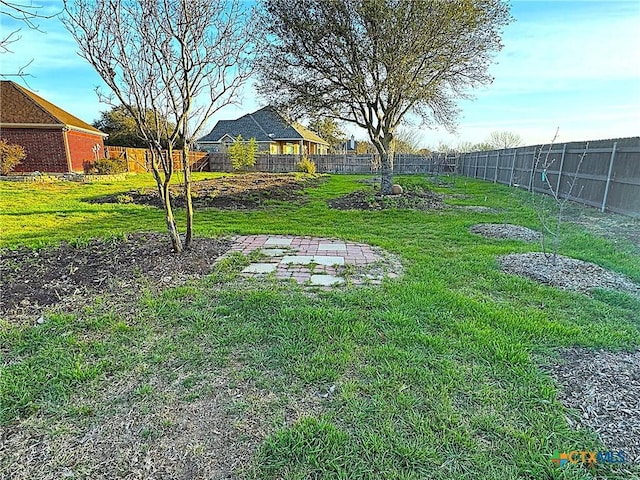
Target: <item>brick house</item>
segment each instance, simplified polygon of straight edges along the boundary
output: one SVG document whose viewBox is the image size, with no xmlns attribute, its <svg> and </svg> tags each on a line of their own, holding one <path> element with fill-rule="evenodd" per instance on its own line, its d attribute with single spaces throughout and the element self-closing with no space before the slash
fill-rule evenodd
<svg viewBox="0 0 640 480">
<path fill-rule="evenodd" d="M 18 144 L 24 147 L 27 157 L 16 167 L 15 172 L 83 172 L 83 163 L 104 156 L 104 145 L 103 140 L 107 135 L 92 126 L 12 81 L 0 81 L 0 137 L 12 144 Z"/>
<path fill-rule="evenodd" d="M 329 143 L 297 122 L 288 122 L 273 108 L 268 106 L 234 120 L 221 120 L 216 124 L 211 132 L 197 141 L 200 150 L 211 152 L 225 152 L 240 134 L 245 142 L 252 138 L 256 139 L 260 151 L 272 154 L 292 154 L 323 155 L 328 153 Z"/>
</svg>

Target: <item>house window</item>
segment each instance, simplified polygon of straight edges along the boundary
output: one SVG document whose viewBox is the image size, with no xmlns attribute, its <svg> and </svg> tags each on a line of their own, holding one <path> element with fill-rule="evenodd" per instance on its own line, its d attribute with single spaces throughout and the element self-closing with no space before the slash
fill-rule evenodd
<svg viewBox="0 0 640 480">
<path fill-rule="evenodd" d="M 278 154 L 278 146 L 275 144 L 271 144 L 270 147 L 270 153 L 273 154 Z"/>
</svg>

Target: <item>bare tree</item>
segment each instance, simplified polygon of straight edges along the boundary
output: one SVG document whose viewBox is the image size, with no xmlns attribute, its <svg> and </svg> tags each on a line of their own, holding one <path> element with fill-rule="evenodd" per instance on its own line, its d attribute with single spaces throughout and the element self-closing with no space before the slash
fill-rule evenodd
<svg viewBox="0 0 640 480">
<path fill-rule="evenodd" d="M 345 143 L 347 139 L 345 134 L 342 130 L 341 126 L 332 118 L 326 118 L 319 116 L 313 116 L 310 121 L 307 128 L 316 133 L 323 139 L 329 143 L 329 152 L 334 154 L 343 152 Z"/>
<path fill-rule="evenodd" d="M 576 195 L 575 190 L 581 166 L 588 152 L 588 142 L 578 160 L 575 172 L 569 175 L 564 186 L 559 176 L 553 183 L 548 170 L 556 163 L 556 159 L 550 155 L 558 135 L 559 129 L 557 129 L 552 141 L 547 147 L 541 145 L 535 159 L 534 172 L 540 172 L 541 180 L 552 201 L 548 201 L 547 195 L 540 195 L 538 201 L 534 200 L 534 205 L 537 215 L 542 226 L 542 249 L 546 253 L 546 243 L 547 236 L 552 236 L 552 263 L 556 265 L 561 238 L 561 229 L 566 208 L 570 199 L 581 196 L 583 187 L 582 185 Z"/>
<path fill-rule="evenodd" d="M 420 132 L 412 129 L 400 127 L 395 132 L 391 146 L 394 153 L 407 153 L 412 154 L 417 152 L 420 148 L 421 141 Z"/>
<path fill-rule="evenodd" d="M 259 91 L 275 105 L 287 105 L 303 114 L 320 114 L 356 124 L 367 131 L 381 158 L 382 172 L 381 190 L 383 194 L 391 194 L 393 159 L 392 139 L 404 116 L 412 112 L 421 117 L 425 124 L 436 123 L 452 128 L 457 110 L 454 99 L 468 96 L 466 89 L 490 83 L 492 79 L 487 71 L 493 53 L 501 48 L 500 29 L 511 20 L 507 4 L 499 0 L 461 0 L 453 1 L 431 0 L 265 0 L 261 23 L 270 42 L 261 52 Z"/>
<path fill-rule="evenodd" d="M 39 26 L 36 22 L 41 19 L 50 19 L 58 14 L 48 14 L 42 13 L 43 6 L 34 4 L 31 0 L 15 1 L 0 0 L 0 17 L 10 18 L 22 25 L 26 25 L 30 29 L 42 32 Z M 3 32 L 0 36 L 0 54 L 13 53 L 10 46 L 21 38 L 20 33 L 22 27 L 17 27 Z M 30 60 L 29 62 L 19 68 L 17 72 L 0 72 L 0 77 L 4 78 L 15 77 L 20 77 L 24 80 L 29 75 L 25 70 L 34 60 Z"/>
<path fill-rule="evenodd" d="M 523 140 L 520 135 L 516 133 L 507 131 L 495 131 L 490 134 L 488 139 L 485 143 L 491 146 L 491 149 L 505 149 L 517 147 L 523 145 Z"/>
<path fill-rule="evenodd" d="M 222 107 L 234 102 L 239 88 L 251 74 L 254 39 L 250 12 L 243 6 L 241 0 L 66 0 L 63 22 L 78 43 L 80 55 L 94 67 L 109 89 L 109 93 L 98 90 L 99 98 L 110 106 L 123 105 L 133 118 L 140 134 L 150 149 L 152 170 L 165 211 L 165 218 L 174 251 L 179 252 L 190 246 L 193 235 L 193 210 L 191 196 L 191 168 L 189 162 L 189 151 L 206 120 Z M 183 243 L 180 237 L 173 213 L 169 187 L 174 172 L 173 151 L 178 142 L 183 144 L 182 155 L 183 189 L 186 201 L 186 231 Z M 156 112 L 151 122 L 145 112 Z M 168 149 L 165 154 L 162 147 L 163 140 Z"/>
</svg>

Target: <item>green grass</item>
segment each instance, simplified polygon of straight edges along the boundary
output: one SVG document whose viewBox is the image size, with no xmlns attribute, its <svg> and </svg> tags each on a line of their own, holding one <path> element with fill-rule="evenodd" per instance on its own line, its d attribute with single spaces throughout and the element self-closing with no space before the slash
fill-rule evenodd
<svg viewBox="0 0 640 480">
<path fill-rule="evenodd" d="M 309 201 L 302 205 L 284 204 L 249 212 L 196 211 L 195 223 L 197 235 L 273 233 L 338 237 L 379 246 L 401 256 L 406 275 L 376 288 L 343 289 L 309 296 L 299 288 L 275 283 L 238 284 L 234 280 L 244 261 L 234 256 L 204 280 L 156 294 L 146 292 L 133 316 L 102 300 L 70 315 L 51 314 L 42 326 L 3 324 L 0 329 L 4 366 L 0 377 L 2 422 L 7 423 L 38 413 L 53 422 L 66 417 L 79 424 L 109 417 L 108 408 L 89 401 L 114 379 L 128 376 L 138 379 L 129 402 L 149 411 L 165 397 L 154 381 L 170 384 L 179 370 L 178 401 L 188 403 L 212 393 L 207 378 L 225 368 L 237 384 L 250 384 L 281 399 L 279 405 L 258 413 L 272 419 L 275 430 L 260 446 L 254 463 L 242 473 L 254 478 L 431 478 L 442 479 L 591 478 L 585 470 L 555 467 L 549 460 L 554 450 L 604 449 L 593 434 L 568 428 L 554 382 L 539 366 L 556 358 L 558 348 L 572 346 L 628 351 L 640 345 L 640 302 L 626 294 L 600 291 L 588 296 L 558 290 L 500 272 L 495 260 L 499 254 L 537 250 L 537 244 L 483 239 L 467 232 L 472 223 L 504 221 L 539 228 L 527 193 L 468 179 L 456 179 L 455 187 L 439 190 L 470 197 L 448 199 L 448 203 L 493 206 L 501 213 L 483 214 L 451 209 L 429 212 L 395 210 L 378 212 L 336 211 L 327 208 L 326 200 L 364 187 L 357 176 L 332 176 L 327 183 L 308 191 Z M 0 181 L 1 246 L 40 246 L 58 242 L 119 235 L 136 230 L 163 230 L 161 211 L 136 205 L 93 205 L 82 200 L 153 185 L 151 177 L 139 175 L 122 182 L 90 184 L 16 184 Z M 640 262 L 631 245 L 611 243 L 566 224 L 560 253 L 595 262 L 640 282 Z M 321 409 L 289 425 L 279 417 L 288 402 L 325 390 L 334 384 L 337 391 L 321 403 Z M 229 404 L 229 412 L 252 412 L 256 406 L 247 401 Z M 168 434 L 163 425 L 142 433 L 149 442 Z M 597 467 L 600 477 L 627 478 L 613 467 Z M 421 177 L 399 178 L 402 185 L 427 184 Z"/>
</svg>

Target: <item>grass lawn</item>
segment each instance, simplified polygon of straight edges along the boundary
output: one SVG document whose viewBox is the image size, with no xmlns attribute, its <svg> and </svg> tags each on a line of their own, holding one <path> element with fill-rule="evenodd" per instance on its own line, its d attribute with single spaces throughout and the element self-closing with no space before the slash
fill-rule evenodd
<svg viewBox="0 0 640 480">
<path fill-rule="evenodd" d="M 263 209 L 248 211 L 200 210 L 194 215 L 197 236 L 268 233 L 334 237 L 376 245 L 400 256 L 405 267 L 405 276 L 377 287 L 347 288 L 310 295 L 299 287 L 271 282 L 238 282 L 242 259 L 225 261 L 211 277 L 162 292 L 144 291 L 134 305 L 101 297 L 75 312 L 50 312 L 46 324 L 13 324 L 0 319 L 0 426 L 33 430 L 54 442 L 104 425 L 105 434 L 121 431 L 116 423 L 124 412 L 135 412 L 134 436 L 143 452 L 171 444 L 183 446 L 195 463 L 207 461 L 206 438 L 213 434 L 197 430 L 198 415 L 185 432 L 180 419 L 216 398 L 215 411 L 229 420 L 233 434 L 219 447 L 233 456 L 235 445 L 260 440 L 243 454 L 246 461 L 235 469 L 239 476 L 253 478 L 544 479 L 639 478 L 640 468 L 598 465 L 594 473 L 577 466 L 558 467 L 549 461 L 554 451 L 607 450 L 591 432 L 571 430 L 564 416 L 569 414 L 557 400 L 557 386 L 542 367 L 557 360 L 559 348 L 571 346 L 612 350 L 634 350 L 640 343 L 640 300 L 627 294 L 597 291 L 590 296 L 559 290 L 500 272 L 495 258 L 500 254 L 539 250 L 539 244 L 485 239 L 467 232 L 471 224 L 508 222 L 539 229 L 527 192 L 458 177 L 453 187 L 430 187 L 443 193 L 465 195 L 445 199 L 449 204 L 492 206 L 501 213 L 479 213 L 451 208 L 437 211 L 340 211 L 328 209 L 326 200 L 365 187 L 358 176 L 331 176 L 326 183 L 307 191 L 308 201 L 301 204 L 276 202 Z M 64 240 L 73 242 L 146 230 L 164 231 L 162 212 L 146 205 L 85 203 L 89 198 L 153 186 L 152 177 L 140 174 L 119 182 L 35 184 L 0 182 L 0 247 L 42 246 Z M 640 261 L 631 243 L 606 241 L 572 225 L 565 225 L 561 253 L 607 267 L 640 283 Z M 78 479 L 95 467 L 88 456 L 67 461 Z M 402 185 L 431 184 L 419 176 L 397 178 Z M 128 467 L 116 465 L 111 477 L 129 475 Z M 216 176 L 194 173 L 195 180 Z M 335 384 L 333 394 L 318 396 Z"/>
</svg>

